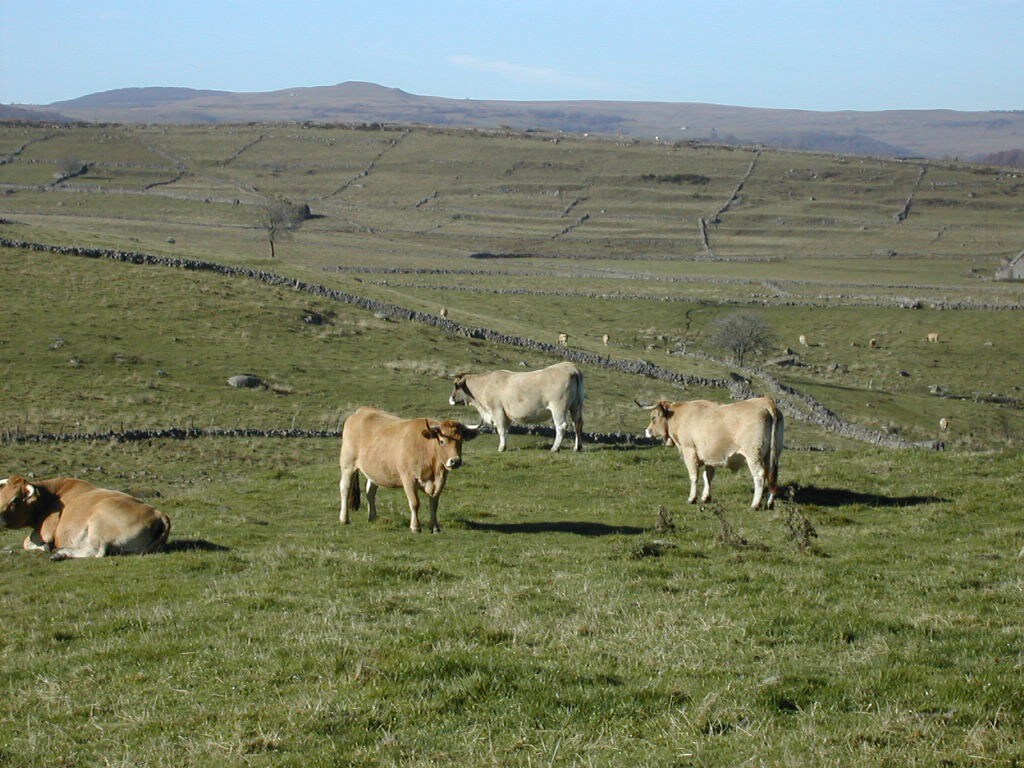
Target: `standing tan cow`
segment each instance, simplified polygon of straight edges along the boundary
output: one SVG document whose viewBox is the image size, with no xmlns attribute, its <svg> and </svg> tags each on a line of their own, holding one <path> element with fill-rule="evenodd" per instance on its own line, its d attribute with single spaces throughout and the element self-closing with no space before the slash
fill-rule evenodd
<svg viewBox="0 0 1024 768">
<path fill-rule="evenodd" d="M 926 340 L 930 343 L 935 343 L 939 342 L 939 332 L 929 332 L 926 337 Z"/>
<path fill-rule="evenodd" d="M 583 407 L 585 396 L 582 371 L 572 362 L 560 362 L 543 369 L 525 372 L 513 372 L 501 370 L 480 374 L 461 373 L 456 376 L 449 405 L 472 405 L 479 413 L 485 424 L 495 427 L 499 437 L 499 451 L 505 451 L 508 429 L 512 423 L 534 423 L 546 420 L 548 412 L 553 420 L 556 433 L 552 451 L 557 453 L 562 442 L 567 423 L 571 417 L 575 438 L 574 450 L 582 450 Z"/>
<path fill-rule="evenodd" d="M 766 505 L 770 509 L 778 492 L 777 484 L 779 459 L 783 446 L 784 419 L 774 400 L 765 396 L 728 404 L 720 404 L 704 400 L 676 402 L 661 401 L 650 407 L 651 419 L 645 434 L 676 446 L 687 468 L 690 480 L 689 503 L 696 502 L 698 474 L 703 470 L 704 488 L 701 501 L 710 499 L 712 481 L 716 467 L 725 466 L 734 471 L 745 462 L 753 478 L 754 492 L 751 508 L 759 508 L 766 484 L 769 492 Z"/>
<path fill-rule="evenodd" d="M 440 532 L 437 516 L 438 499 L 445 486 L 448 472 L 461 466 L 462 442 L 475 438 L 478 431 L 455 421 L 438 421 L 425 418 L 405 419 L 372 407 L 361 407 L 344 422 L 339 462 L 341 471 L 340 490 L 340 520 L 344 525 L 349 523 L 349 508 L 357 510 L 359 506 L 359 471 L 367 478 L 366 492 L 369 509 L 368 520 L 377 518 L 375 499 L 378 486 L 404 488 L 410 511 L 410 530 L 420 532 L 418 490 L 422 489 L 429 498 L 430 524 L 432 532 Z"/>
<path fill-rule="evenodd" d="M 0 523 L 8 528 L 32 527 L 32 531 L 23 544 L 25 549 L 53 552 L 52 559 L 59 560 L 71 558 L 100 557 L 111 554 L 141 554 L 158 550 L 165 544 L 171 527 L 169 518 L 155 508 L 119 491 L 105 489 L 75 478 L 58 478 L 29 482 L 24 477 L 14 476 L 0 481 Z"/>
</svg>

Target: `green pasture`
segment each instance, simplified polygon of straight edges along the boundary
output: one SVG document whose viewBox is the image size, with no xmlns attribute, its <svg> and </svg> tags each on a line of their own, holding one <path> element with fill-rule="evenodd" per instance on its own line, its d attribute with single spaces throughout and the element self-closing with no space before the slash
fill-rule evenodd
<svg viewBox="0 0 1024 768">
<path fill-rule="evenodd" d="M 686 472 L 672 447 L 607 444 L 551 455 L 548 437 L 513 434 L 503 455 L 491 433 L 470 443 L 440 502 L 441 535 L 410 534 L 402 492 L 382 490 L 380 520 L 338 524 L 338 439 L 200 437 L 184 440 L 34 442 L 35 434 L 181 427 L 334 430 L 356 405 L 477 422 L 477 412 L 446 404 L 456 372 L 550 365 L 556 356 L 391 320 L 340 302 L 239 277 L 0 247 L 6 297 L 0 305 L 0 477 L 72 475 L 131 493 L 165 510 L 174 522 L 166 553 L 57 563 L 20 548 L 27 531 L 2 530 L 0 764 L 15 766 L 638 766 L 1012 766 L 1024 762 L 1021 464 L 1024 290 L 990 278 L 1001 261 L 1024 247 L 1019 180 L 998 168 L 545 134 L 304 125 L 40 127 L 8 124 L 0 129 L 0 236 L 37 243 L 119 249 L 249 267 L 370 298 L 550 344 L 564 331 L 572 348 L 706 378 L 748 377 L 755 393 L 791 386 L 781 478 L 786 494 L 774 511 L 748 509 L 752 486 L 745 472 L 717 474 L 714 505 L 685 505 Z M 586 430 L 640 434 L 647 420 L 632 400 L 729 398 L 725 389 L 690 389 L 586 364 Z M 774 344 L 741 372 L 711 340 L 715 321 L 737 310 L 758 312 L 774 329 Z M 802 420 L 804 394 L 853 424 L 947 449 L 885 450 L 842 437 Z M 314 215 L 269 252 L 260 205 L 278 195 L 309 205 Z M 68 156 L 89 164 L 87 173 L 54 185 L 54 174 Z M 226 379 L 241 372 L 262 376 L 268 389 L 236 390 Z M 915 201 L 902 224 L 893 217 L 913 192 Z M 710 252 L 700 242 L 699 218 L 707 220 Z M 799 365 L 771 365 L 789 349 Z"/>
<path fill-rule="evenodd" d="M 722 523 L 708 510 L 683 505 L 682 469 L 670 448 L 596 448 L 551 456 L 541 439 L 517 437 L 504 455 L 488 435 L 467 446 L 465 467 L 454 474 L 441 502 L 439 536 L 409 534 L 401 491 L 381 492 L 382 518 L 371 526 L 360 513 L 347 528 L 337 524 L 336 441 L 204 440 L 134 444 L 2 445 L 0 464 L 48 473 L 65 471 L 129 490 L 160 505 L 174 520 L 169 552 L 144 557 L 56 563 L 20 550 L 21 532 L 4 532 L 4 664 L 0 752 L 10 766 L 51 765 L 738 765 L 1010 765 L 1020 760 L 1024 722 L 1020 694 L 1022 618 L 1018 551 L 1024 540 L 1011 500 L 1023 479 L 1017 453 L 989 454 L 964 473 L 964 455 L 856 450 L 786 453 L 783 477 L 798 499 L 774 512 L 748 511 L 749 483 L 741 476 L 721 476 L 718 491 L 727 520 L 746 544 L 721 540 Z M 791 512 L 806 517 L 817 535 L 803 553 L 785 525 Z M 659 504 L 674 512 L 674 531 L 655 531 Z"/>
</svg>

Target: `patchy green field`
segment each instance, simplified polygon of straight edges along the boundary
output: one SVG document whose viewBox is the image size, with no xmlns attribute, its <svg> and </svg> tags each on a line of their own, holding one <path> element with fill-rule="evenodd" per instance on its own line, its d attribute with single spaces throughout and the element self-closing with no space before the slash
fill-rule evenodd
<svg viewBox="0 0 1024 768">
<path fill-rule="evenodd" d="M 975 457 L 976 472 L 963 474 L 963 455 L 860 450 L 785 454 L 784 473 L 798 500 L 772 513 L 747 511 L 748 479 L 723 475 L 718 498 L 747 547 L 718 540 L 722 525 L 709 511 L 683 507 L 681 466 L 670 449 L 598 449 L 550 456 L 540 439 L 519 437 L 502 456 L 488 436 L 472 444 L 441 502 L 442 535 L 410 535 L 400 491 L 381 493 L 382 519 L 370 526 L 361 514 L 345 529 L 337 523 L 336 441 L 228 441 L 0 447 L 0 463 L 76 474 L 131 490 L 159 504 L 174 520 L 170 551 L 154 556 L 58 563 L 19 550 L 20 533 L 4 533 L 4 699 L 0 751 L 11 766 L 48 765 L 628 765 L 1009 765 L 1023 758 L 1024 721 L 1019 688 L 1024 631 L 1019 550 L 1024 543 L 1017 510 L 1006 504 L 1024 479 L 1016 453 Z M 784 524 L 791 510 L 807 517 L 817 534 L 803 554 Z M 654 531 L 659 504 L 674 510 L 674 531 Z"/>
<path fill-rule="evenodd" d="M 669 371 L 724 380 L 737 371 L 709 339 L 715 320 L 739 309 L 757 309 L 777 335 L 757 364 L 793 350 L 798 366 L 743 369 L 755 392 L 790 386 L 855 424 L 915 441 L 943 440 L 947 451 L 876 449 L 803 420 L 799 397 L 790 395 L 782 480 L 791 498 L 773 511 L 749 511 L 750 477 L 719 473 L 714 506 L 685 505 L 686 474 L 673 448 L 607 445 L 550 455 L 548 438 L 514 434 L 504 455 L 491 434 L 470 443 L 440 502 L 441 536 L 409 534 L 401 491 L 381 491 L 382 520 L 338 525 L 337 439 L 202 438 L 190 440 L 31 442 L 38 433 L 193 427 L 335 429 L 356 404 L 477 421 L 475 412 L 446 405 L 455 372 L 548 365 L 555 356 L 386 319 L 346 304 L 237 277 L 0 247 L 6 291 L 0 314 L 0 474 L 75 475 L 150 500 L 173 518 L 169 550 L 153 556 L 56 563 L 20 548 L 26 531 L 1 531 L 0 761 L 6 765 L 713 766 L 1014 766 L 1024 761 L 1022 514 L 1022 286 L 991 282 L 993 269 L 1024 242 L 1018 180 L 996 168 L 694 146 L 621 143 L 542 135 L 281 126 L 4 128 L 0 126 L 0 237 L 50 244 L 124 249 L 260 269 L 434 314 L 446 307 L 453 321 L 548 342 L 567 331 L 571 347 L 622 361 L 645 359 Z M 596 365 L 586 366 L 586 430 L 638 433 L 647 421 L 631 400 L 729 397 L 722 388 L 688 389 Z M 309 204 L 314 215 L 270 254 L 257 211 L 270 194 Z M 263 376 L 271 390 L 233 390 L 225 379 L 243 371 Z M 89 165 L 84 175 L 56 181 L 69 157 Z M 902 224 L 893 217 L 913 192 L 915 203 Z M 675 527 L 657 531 L 661 506 Z"/>
</svg>

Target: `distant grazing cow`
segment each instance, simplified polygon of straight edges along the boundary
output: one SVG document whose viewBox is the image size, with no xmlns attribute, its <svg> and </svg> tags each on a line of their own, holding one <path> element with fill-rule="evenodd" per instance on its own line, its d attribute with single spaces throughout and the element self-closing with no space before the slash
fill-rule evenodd
<svg viewBox="0 0 1024 768">
<path fill-rule="evenodd" d="M 79 479 L 63 477 L 31 482 L 17 475 L 0 481 L 0 524 L 8 528 L 33 528 L 23 545 L 25 549 L 51 552 L 54 560 L 103 556 L 115 554 L 140 554 L 156 551 L 165 544 L 171 527 L 169 518 L 155 508 L 119 491 L 104 489 Z"/>
<path fill-rule="evenodd" d="M 603 345 L 607 346 L 609 343 L 609 335 L 607 334 L 603 334 L 602 339 Z"/>
<path fill-rule="evenodd" d="M 933 343 L 937 343 L 939 340 L 939 333 L 935 332 L 929 332 L 926 337 L 928 342 Z"/>
<path fill-rule="evenodd" d="M 443 319 L 448 317 L 448 311 L 447 307 L 442 307 L 440 311 L 440 315 Z"/>
<path fill-rule="evenodd" d="M 941 431 L 947 431 L 949 427 L 949 421 L 947 417 L 942 417 L 939 422 L 939 427 Z"/>
<path fill-rule="evenodd" d="M 716 467 L 726 466 L 733 471 L 746 463 L 754 481 L 754 492 L 751 508 L 759 508 L 766 484 L 768 488 L 767 508 L 771 508 L 778 491 L 777 484 L 779 457 L 783 448 L 784 419 L 774 400 L 766 396 L 728 404 L 720 404 L 704 400 L 676 402 L 661 401 L 650 407 L 651 419 L 645 434 L 676 446 L 686 466 L 690 481 L 689 503 L 694 503 L 697 498 L 698 475 L 703 469 L 704 489 L 700 501 L 707 501 L 711 494 L 711 484 Z"/>
<path fill-rule="evenodd" d="M 569 337 L 568 334 L 563 332 L 558 334 L 558 344 L 562 346 L 567 346 Z"/>
<path fill-rule="evenodd" d="M 430 526 L 432 532 L 440 532 L 437 516 L 438 499 L 444 488 L 449 471 L 461 467 L 462 442 L 476 438 L 477 431 L 458 422 L 449 420 L 441 422 L 425 418 L 405 419 L 375 408 L 361 407 L 344 422 L 339 460 L 341 474 L 340 485 L 340 522 L 348 525 L 350 508 L 356 511 L 360 506 L 358 473 L 362 472 L 367 481 L 366 492 L 369 509 L 368 519 L 372 521 L 377 517 L 375 499 L 378 486 L 404 488 L 410 511 L 410 530 L 420 532 L 418 490 L 422 489 L 429 498 Z"/>
<path fill-rule="evenodd" d="M 878 347 L 878 342 L 877 338 L 873 337 L 869 339 L 869 347 L 873 349 Z"/>
<path fill-rule="evenodd" d="M 575 438 L 574 450 L 582 450 L 583 405 L 585 396 L 582 371 L 572 362 L 561 362 L 540 370 L 525 372 L 496 371 L 480 374 L 459 374 L 455 379 L 454 388 L 449 400 L 450 405 L 471 405 L 477 410 L 485 423 L 495 428 L 499 437 L 498 451 L 505 451 L 508 429 L 512 423 L 533 423 L 545 420 L 549 412 L 553 420 L 556 433 L 552 451 L 559 451 L 568 419 L 572 421 Z"/>
<path fill-rule="evenodd" d="M 807 337 L 803 334 L 801 334 L 798 339 L 799 343 L 804 346 L 808 346 L 808 342 Z"/>
</svg>

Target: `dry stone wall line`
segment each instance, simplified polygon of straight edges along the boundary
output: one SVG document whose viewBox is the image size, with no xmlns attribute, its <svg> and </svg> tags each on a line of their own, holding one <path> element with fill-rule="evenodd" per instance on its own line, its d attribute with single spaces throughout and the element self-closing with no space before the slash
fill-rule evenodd
<svg viewBox="0 0 1024 768">
<path fill-rule="evenodd" d="M 8 430 L 0 434 L 0 442 L 14 444 L 60 442 L 140 442 L 152 440 L 183 440 L 205 438 L 315 439 L 340 439 L 341 429 L 320 430 L 300 429 L 219 428 L 173 427 L 161 429 L 132 429 L 66 433 L 24 433 Z M 615 433 L 583 432 L 583 440 L 590 444 L 653 446 L 660 444 L 656 439 L 644 437 L 641 433 Z M 509 430 L 512 434 L 525 435 L 536 435 L 553 438 L 555 434 L 553 427 L 512 425 Z M 493 433 L 493 429 L 484 426 L 481 431 Z"/>
<path fill-rule="evenodd" d="M 698 221 L 699 225 L 699 229 L 702 247 L 705 253 L 713 257 L 714 253 L 711 248 L 709 240 L 707 222 L 704 217 L 700 217 Z"/>
<path fill-rule="evenodd" d="M 268 272 L 244 267 L 236 267 L 193 259 L 182 259 L 128 251 L 70 246 L 57 246 L 0 238 L 0 247 L 91 258 L 105 258 L 127 263 L 212 272 L 221 275 L 249 279 L 273 286 L 290 289 L 329 300 L 341 302 L 394 319 L 416 322 L 437 328 L 451 335 L 483 340 L 499 344 L 533 351 L 583 364 L 651 378 L 682 387 L 719 388 L 728 390 L 734 399 L 745 399 L 753 394 L 748 381 L 735 373 L 727 380 L 694 376 L 666 369 L 649 361 L 634 359 L 616 359 L 586 351 L 538 341 L 525 337 L 503 334 L 494 330 L 464 325 L 443 317 L 360 296 L 321 285 L 308 283 Z M 829 431 L 887 447 L 912 447 L 916 445 L 896 436 L 880 433 L 843 421 L 808 395 L 798 393 L 776 382 L 779 392 L 791 397 L 799 396 L 816 416 L 810 420 Z M 803 412 L 794 409 L 791 414 L 800 419 Z M 765 379 L 764 373 L 752 372 L 760 378 Z"/>
<path fill-rule="evenodd" d="M 760 280 L 701 276 L 672 276 L 614 271 L 559 271 L 560 276 L 575 279 L 616 279 L 677 284 L 704 284 L 738 286 L 763 286 L 771 291 L 771 306 L 832 307 L 838 305 L 884 308 L 950 310 L 1014 311 L 1024 310 L 1024 303 L 1016 302 L 992 303 L 969 298 L 960 300 L 934 299 L 906 296 L 881 296 L 866 294 L 837 293 L 803 297 L 793 295 L 781 286 L 822 286 L 841 287 L 841 283 L 801 280 L 775 280 L 768 283 Z M 323 268 L 327 271 L 366 275 L 506 276 L 546 279 L 551 273 L 538 270 L 486 270 L 335 265 Z M 658 301 L 708 303 L 705 297 L 631 295 L 620 292 L 547 291 L 527 288 L 493 289 L 463 286 L 446 286 L 387 282 L 388 286 L 516 295 L 547 295 L 629 299 Z M 910 285 L 860 284 L 861 288 L 890 288 L 902 290 L 940 290 L 940 286 Z M 722 306 L 745 305 L 770 299 L 752 294 L 750 300 L 718 301 Z"/>
<path fill-rule="evenodd" d="M 226 166 L 238 159 L 242 154 L 252 147 L 261 142 L 266 138 L 266 134 L 261 134 L 255 138 L 242 146 L 226 159 L 220 162 L 219 165 Z"/>
<path fill-rule="evenodd" d="M 730 210 L 733 205 L 738 200 L 742 190 L 754 171 L 761 153 L 761 149 L 758 149 L 745 172 L 725 202 L 711 217 L 711 223 L 717 225 L 721 223 L 721 217 Z M 716 255 L 710 243 L 708 227 L 708 220 L 701 216 L 698 220 L 701 243 L 704 252 L 708 258 L 717 259 Z"/>
<path fill-rule="evenodd" d="M 897 223 L 901 223 L 908 218 L 916 195 L 921 185 L 923 179 L 927 172 L 927 166 L 921 166 L 918 176 L 909 195 L 900 211 L 896 213 L 894 217 Z"/>
<path fill-rule="evenodd" d="M 364 169 L 348 180 L 332 192 L 317 199 L 328 199 L 344 192 L 359 180 L 368 176 L 374 169 L 379 160 L 386 154 L 395 148 L 411 133 L 411 129 L 405 129 L 399 136 L 388 141 L 385 145 Z"/>
<path fill-rule="evenodd" d="M 642 301 L 699 304 L 713 304 L 723 307 L 748 307 L 759 301 L 769 303 L 768 297 L 729 300 L 719 299 L 712 302 L 705 297 L 681 295 L 659 296 L 626 293 L 619 291 L 608 292 L 592 291 L 562 291 L 522 288 L 488 288 L 476 286 L 444 286 L 436 284 L 403 282 L 388 280 L 367 280 L 367 284 L 391 288 L 504 295 Z M 770 300 L 771 307 L 791 307 L 830 308 L 838 306 L 907 309 L 921 309 L 927 307 L 936 310 L 977 310 L 992 311 L 1024 309 L 1024 304 L 993 305 L 976 303 L 972 301 L 935 301 L 902 297 L 853 296 L 838 294 L 804 298 L 794 297 L 783 299 L 773 296 Z M 491 275 L 504 274 L 492 271 Z"/>
<path fill-rule="evenodd" d="M 750 164 L 725 203 L 713 215 L 711 221 L 716 224 L 719 224 L 722 216 L 731 209 L 738 199 L 742 190 L 754 171 L 762 151 L 757 150 Z"/>
<path fill-rule="evenodd" d="M 551 240 L 556 240 L 569 234 L 591 218 L 589 213 L 585 213 L 568 226 L 564 228 L 559 232 L 552 236 Z"/>
</svg>

